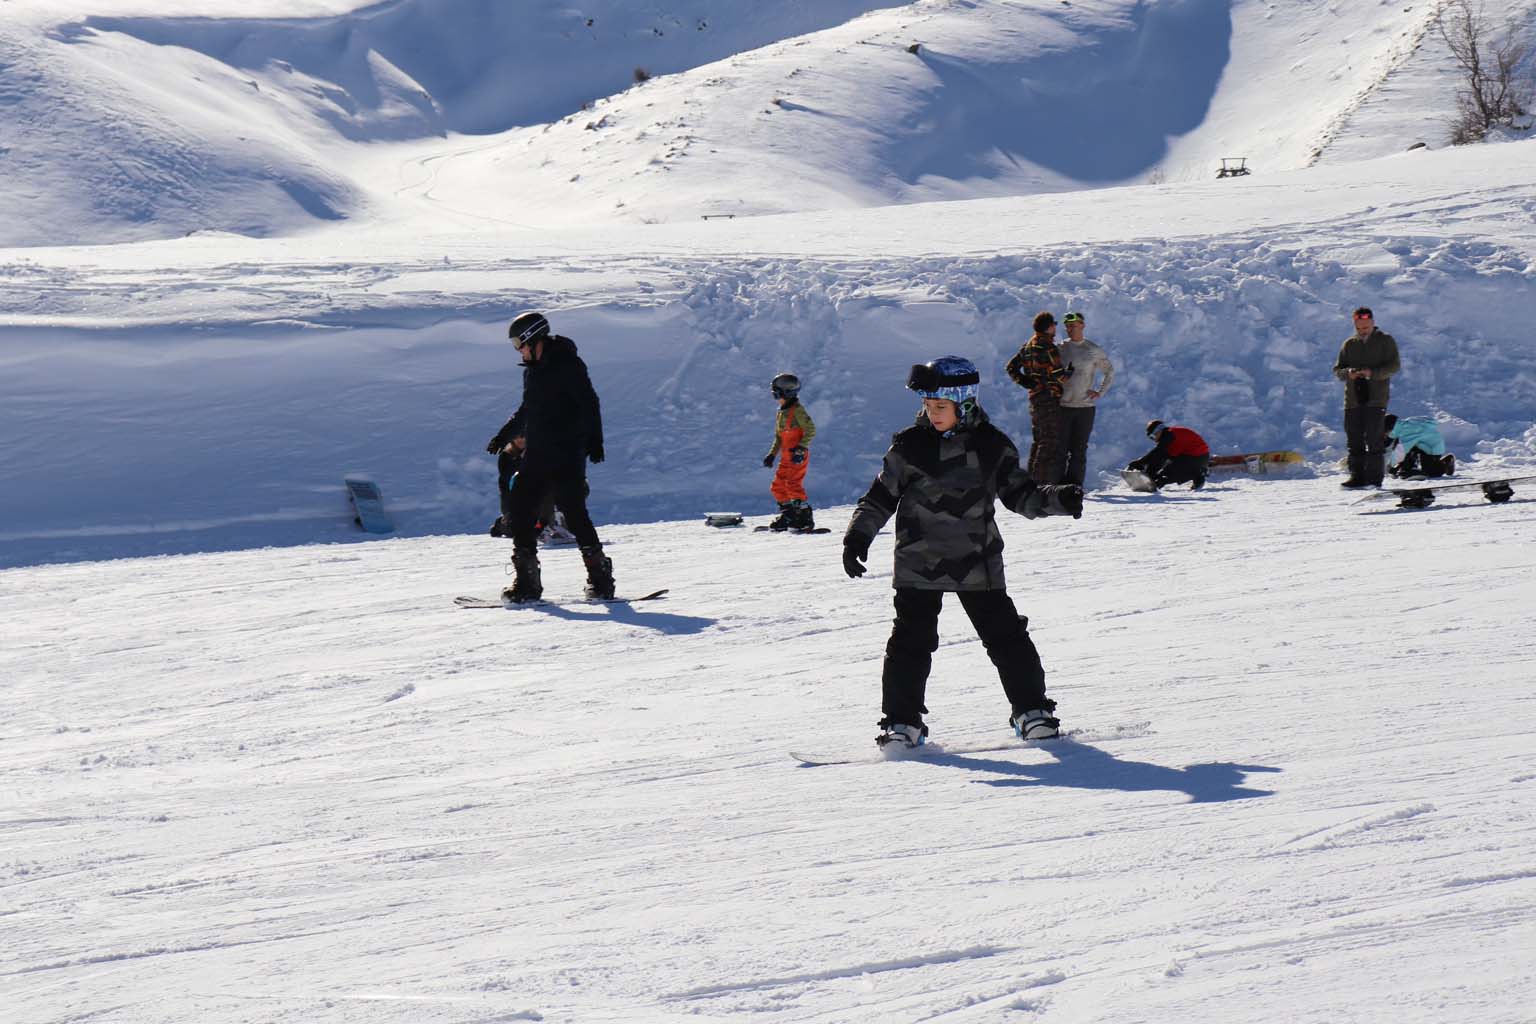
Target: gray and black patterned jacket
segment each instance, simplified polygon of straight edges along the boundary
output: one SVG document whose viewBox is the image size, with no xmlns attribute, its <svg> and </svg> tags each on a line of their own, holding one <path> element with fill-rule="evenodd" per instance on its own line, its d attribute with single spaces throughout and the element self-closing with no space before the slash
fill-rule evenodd
<svg viewBox="0 0 1536 1024">
<path fill-rule="evenodd" d="M 1021 466 L 1015 445 L 978 410 L 979 423 L 942 437 L 920 412 L 915 425 L 895 434 L 879 475 L 859 502 L 847 530 L 871 541 L 893 514 L 896 518 L 894 587 L 928 590 L 962 591 L 1006 589 L 1002 553 L 1004 545 L 995 522 L 995 500 L 1030 519 L 1047 514 L 1045 489 L 1039 489 Z"/>
</svg>

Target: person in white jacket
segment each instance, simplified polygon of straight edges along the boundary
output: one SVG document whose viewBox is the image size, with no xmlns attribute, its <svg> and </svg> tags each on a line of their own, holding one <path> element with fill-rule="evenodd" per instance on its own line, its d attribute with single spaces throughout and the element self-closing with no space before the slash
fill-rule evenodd
<svg viewBox="0 0 1536 1024">
<path fill-rule="evenodd" d="M 1114 377 L 1114 367 L 1103 348 L 1084 337 L 1085 319 L 1081 312 L 1069 312 L 1062 319 L 1069 338 L 1059 346 L 1062 362 L 1069 370 L 1060 401 L 1062 441 L 1066 454 L 1066 472 L 1061 482 L 1083 485 L 1086 478 L 1086 454 L 1096 412 L 1096 404 L 1108 390 Z"/>
</svg>

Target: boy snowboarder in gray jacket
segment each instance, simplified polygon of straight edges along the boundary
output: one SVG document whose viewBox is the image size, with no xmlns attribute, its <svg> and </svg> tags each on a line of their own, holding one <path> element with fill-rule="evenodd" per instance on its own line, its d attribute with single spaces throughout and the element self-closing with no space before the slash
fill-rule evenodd
<svg viewBox="0 0 1536 1024">
<path fill-rule="evenodd" d="M 886 522 L 895 515 L 895 623 L 884 658 L 879 745 L 918 746 L 927 738 L 925 688 L 938 638 L 937 623 L 944 592 L 956 592 L 995 666 L 1011 705 L 1010 724 L 1024 740 L 1058 736 L 1055 702 L 1046 697 L 1043 667 L 1025 626 L 1005 588 L 1002 540 L 995 521 L 995 501 L 1028 518 L 1054 514 L 1082 515 L 1082 489 L 1075 484 L 1037 485 L 1019 464 L 1019 453 L 1009 438 L 991 424 L 978 403 L 979 375 L 970 360 L 948 356 L 913 367 L 907 385 L 924 399 L 915 424 L 895 436 L 877 478 L 859 502 L 844 538 L 843 568 L 852 579 L 864 575 L 871 541 Z"/>
</svg>

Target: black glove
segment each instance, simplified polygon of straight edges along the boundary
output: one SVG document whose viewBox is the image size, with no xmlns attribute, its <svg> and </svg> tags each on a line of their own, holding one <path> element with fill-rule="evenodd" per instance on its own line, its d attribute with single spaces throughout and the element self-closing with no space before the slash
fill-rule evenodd
<svg viewBox="0 0 1536 1024">
<path fill-rule="evenodd" d="M 776 456 L 776 453 L 771 452 L 764 456 L 762 464 L 765 468 L 772 467 Z"/>
<path fill-rule="evenodd" d="M 1031 520 L 1049 514 L 1046 507 L 1047 503 L 1047 488 L 1043 485 L 1037 485 L 1025 499 L 1020 512 L 1025 518 Z"/>
<path fill-rule="evenodd" d="M 805 463 L 808 455 L 808 449 L 802 446 L 798 446 L 790 450 L 790 460 L 792 464 L 799 465 Z"/>
<path fill-rule="evenodd" d="M 1130 462 L 1126 468 L 1133 471 L 1144 472 L 1144 460 L 1137 459 Z"/>
<path fill-rule="evenodd" d="M 605 456 L 604 450 L 602 445 L 596 445 L 588 453 L 589 460 L 594 464 L 603 463 Z"/>
<path fill-rule="evenodd" d="M 505 446 L 505 442 L 501 439 L 500 434 L 490 440 L 486 446 L 487 453 L 495 455 L 500 453 Z"/>
<path fill-rule="evenodd" d="M 845 535 L 842 560 L 845 572 L 851 578 L 860 578 L 866 573 L 867 569 L 863 563 L 867 560 L 870 544 L 870 540 L 861 534 L 851 532 Z"/>
</svg>

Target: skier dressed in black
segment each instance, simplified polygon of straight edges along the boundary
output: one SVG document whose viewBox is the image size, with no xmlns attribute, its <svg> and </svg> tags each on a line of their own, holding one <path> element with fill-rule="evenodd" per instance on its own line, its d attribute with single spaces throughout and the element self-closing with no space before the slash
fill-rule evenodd
<svg viewBox="0 0 1536 1024">
<path fill-rule="evenodd" d="M 522 405 L 485 447 L 498 456 L 512 439 L 521 436 L 527 440 L 522 462 L 511 485 L 509 506 L 515 580 L 502 596 L 513 602 L 536 601 L 543 595 L 537 545 L 539 513 L 550 495 L 578 542 L 587 572 L 586 596 L 607 599 L 615 595 L 611 560 L 606 556 L 586 508 L 586 460 L 600 464 L 604 458 L 600 403 L 575 345 L 569 338 L 551 333 L 549 322 L 540 312 L 524 312 L 512 321 L 508 332 L 524 361 Z"/>
<path fill-rule="evenodd" d="M 1011 706 L 1010 724 L 1024 740 L 1046 739 L 1059 734 L 1054 702 L 1046 696 L 1044 671 L 1036 649 L 1006 589 L 1002 554 L 1004 545 L 994 518 L 996 501 L 1027 518 L 1056 514 L 1082 516 L 1082 490 L 1077 484 L 1037 485 L 1019 464 L 1019 453 L 1009 438 L 991 424 L 977 401 L 979 374 L 971 360 L 950 355 L 912 368 L 907 386 L 924 399 L 915 424 L 896 434 L 877 478 L 859 502 L 844 538 L 843 566 L 850 578 L 864 575 L 872 538 L 895 516 L 895 622 L 884 657 L 880 745 L 918 746 L 927 740 L 925 693 L 933 653 L 939 645 L 938 622 L 944 592 L 955 592 L 992 660 Z"/>
</svg>

